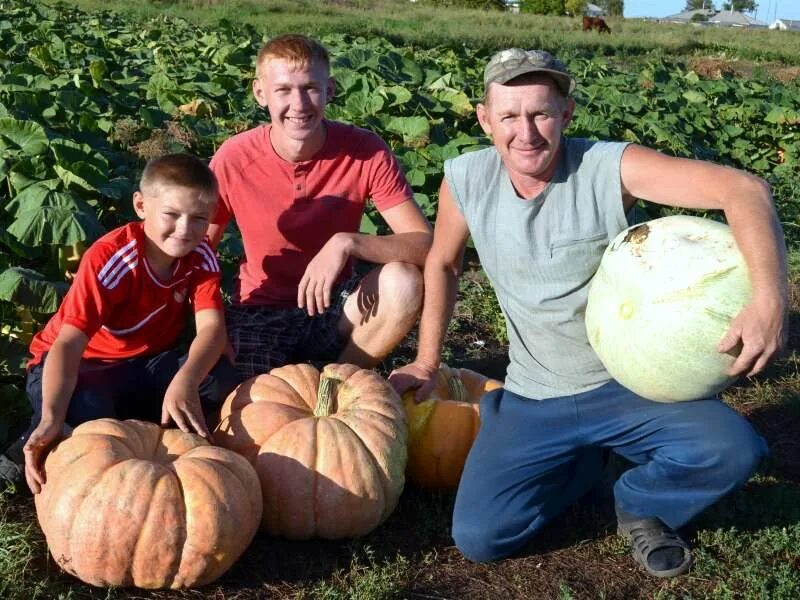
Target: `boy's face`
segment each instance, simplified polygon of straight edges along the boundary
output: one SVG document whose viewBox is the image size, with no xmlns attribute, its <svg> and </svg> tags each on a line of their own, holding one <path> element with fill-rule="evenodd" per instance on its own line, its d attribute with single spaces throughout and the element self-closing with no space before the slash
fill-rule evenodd
<svg viewBox="0 0 800 600">
<path fill-rule="evenodd" d="M 197 189 L 173 185 L 153 184 L 140 191 L 135 192 L 133 199 L 135 212 L 144 222 L 144 232 L 150 242 L 149 247 L 156 255 L 147 257 L 161 264 L 166 264 L 177 258 L 187 255 L 204 240 L 216 204 L 205 199 L 202 192 Z"/>
</svg>

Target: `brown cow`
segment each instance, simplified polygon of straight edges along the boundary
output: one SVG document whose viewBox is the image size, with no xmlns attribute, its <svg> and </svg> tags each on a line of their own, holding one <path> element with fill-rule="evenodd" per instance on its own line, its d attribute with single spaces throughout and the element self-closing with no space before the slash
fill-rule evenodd
<svg viewBox="0 0 800 600">
<path fill-rule="evenodd" d="M 611 30 L 606 23 L 603 18 L 599 17 L 583 16 L 582 23 L 582 31 L 589 31 L 593 29 L 597 30 L 599 34 L 603 32 L 610 34 Z"/>
</svg>

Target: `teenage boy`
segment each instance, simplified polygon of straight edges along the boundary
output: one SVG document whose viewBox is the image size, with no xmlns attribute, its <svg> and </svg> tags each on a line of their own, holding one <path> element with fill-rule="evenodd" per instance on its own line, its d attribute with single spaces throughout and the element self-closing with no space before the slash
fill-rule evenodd
<svg viewBox="0 0 800 600">
<path fill-rule="evenodd" d="M 212 413 L 235 383 L 233 368 L 220 357 L 226 339 L 218 262 L 205 237 L 209 221 L 214 212 L 218 188 L 213 173 L 198 158 L 177 153 L 154 159 L 147 164 L 132 202 L 140 221 L 117 228 L 93 243 L 83 257 L 74 281 L 56 314 L 32 340 L 26 387 L 34 412 L 30 429 L 14 447 L 24 441 L 25 477 L 31 490 L 37 494 L 45 481 L 44 460 L 51 446 L 61 437 L 64 428 L 102 417 L 143 419 L 168 425 L 171 420 L 182 430 L 211 438 L 203 413 Z M 189 308 L 194 311 L 196 334 L 186 355 L 175 347 Z"/>
<path fill-rule="evenodd" d="M 431 231 L 392 152 L 377 135 L 354 126 L 324 119 L 324 111 L 334 92 L 328 53 L 317 41 L 300 35 L 285 35 L 270 40 L 258 53 L 252 90 L 257 103 L 268 111 L 272 121 L 226 140 L 210 162 L 220 184 L 220 203 L 208 236 L 216 246 L 229 220 L 235 219 L 242 234 L 244 249 L 230 307 L 226 310 L 227 328 L 240 376 L 249 377 L 290 362 L 321 360 L 356 363 L 363 367 L 373 367 L 397 345 L 415 323 L 421 306 L 422 290 L 421 270 L 431 241 Z M 365 204 L 370 197 L 394 234 L 377 236 L 358 233 Z M 354 258 L 378 265 L 362 278 L 353 273 Z"/>
</svg>

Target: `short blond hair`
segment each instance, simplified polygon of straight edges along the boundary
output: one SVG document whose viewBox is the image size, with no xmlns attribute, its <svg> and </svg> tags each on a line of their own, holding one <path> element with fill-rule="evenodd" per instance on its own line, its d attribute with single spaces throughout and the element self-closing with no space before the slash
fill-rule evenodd
<svg viewBox="0 0 800 600">
<path fill-rule="evenodd" d="M 256 76 L 265 63 L 272 59 L 286 60 L 291 69 L 306 69 L 312 65 L 319 64 L 325 67 L 326 71 L 330 72 L 330 58 L 326 49 L 317 40 L 301 34 L 285 34 L 271 39 L 259 50 L 256 60 Z"/>
<path fill-rule="evenodd" d="M 218 194 L 218 185 L 216 177 L 204 161 L 192 155 L 181 153 L 177 154 L 168 154 L 150 160 L 146 165 L 140 180 L 140 191 L 162 185 L 167 185 L 187 188 L 199 191 L 204 201 L 209 204 L 216 203 Z"/>
</svg>

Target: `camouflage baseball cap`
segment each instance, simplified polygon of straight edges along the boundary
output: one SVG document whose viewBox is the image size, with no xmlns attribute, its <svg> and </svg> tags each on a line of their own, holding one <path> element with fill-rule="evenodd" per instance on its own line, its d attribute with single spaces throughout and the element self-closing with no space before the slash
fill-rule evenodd
<svg viewBox="0 0 800 600">
<path fill-rule="evenodd" d="M 484 71 L 484 86 L 487 90 L 490 83 L 503 84 L 521 75 L 540 72 L 552 76 L 564 95 L 568 95 L 574 91 L 575 81 L 560 61 L 549 53 L 542 50 L 525 50 L 518 48 L 510 48 L 496 53 L 491 57 Z"/>
</svg>

